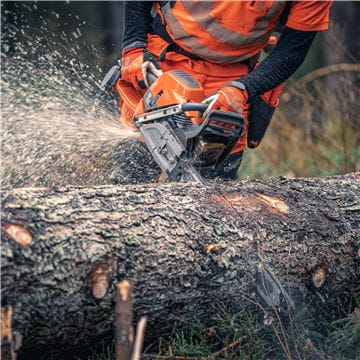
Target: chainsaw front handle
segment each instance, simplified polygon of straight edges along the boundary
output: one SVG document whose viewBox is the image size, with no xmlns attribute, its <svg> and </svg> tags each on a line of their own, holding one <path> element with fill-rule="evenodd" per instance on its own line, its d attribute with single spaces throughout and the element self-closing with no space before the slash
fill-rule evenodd
<svg viewBox="0 0 360 360">
<path fill-rule="evenodd" d="M 158 78 L 155 74 L 151 72 L 147 69 L 145 78 L 146 80 L 146 84 L 149 88 Z"/>
</svg>

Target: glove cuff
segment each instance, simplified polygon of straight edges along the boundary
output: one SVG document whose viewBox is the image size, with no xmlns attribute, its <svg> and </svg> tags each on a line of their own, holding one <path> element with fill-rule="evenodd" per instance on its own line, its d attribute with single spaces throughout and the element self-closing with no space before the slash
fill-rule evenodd
<svg viewBox="0 0 360 360">
<path fill-rule="evenodd" d="M 129 49 L 138 48 L 145 48 L 147 47 L 147 43 L 142 41 L 135 40 L 123 47 L 122 50 L 123 52 Z"/>
<path fill-rule="evenodd" d="M 224 84 L 224 86 L 229 86 L 234 87 L 241 91 L 244 95 L 246 99 L 245 98 L 245 102 L 247 102 L 249 97 L 248 92 L 247 92 L 245 84 L 240 81 L 234 80 L 235 81 L 231 81 Z"/>
<path fill-rule="evenodd" d="M 242 91 L 246 91 L 246 87 L 245 86 L 242 82 L 234 80 L 235 81 L 231 81 L 224 84 L 224 86 L 231 86 L 236 88 Z"/>
<path fill-rule="evenodd" d="M 126 56 L 130 55 L 143 53 L 147 51 L 145 48 L 137 47 L 130 47 L 132 48 L 128 48 L 124 50 L 123 49 L 122 56 Z"/>
</svg>

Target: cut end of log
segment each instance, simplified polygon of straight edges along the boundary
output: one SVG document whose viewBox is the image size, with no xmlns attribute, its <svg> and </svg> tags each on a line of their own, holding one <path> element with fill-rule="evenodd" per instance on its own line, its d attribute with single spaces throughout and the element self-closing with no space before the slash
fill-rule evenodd
<svg viewBox="0 0 360 360">
<path fill-rule="evenodd" d="M 261 212 L 265 210 L 269 212 L 278 214 L 283 215 L 288 215 L 290 211 L 288 204 L 283 200 L 279 198 L 265 195 L 264 194 L 250 195 L 244 195 L 236 193 L 232 193 L 224 196 L 212 196 L 212 200 L 223 205 L 233 207 L 242 208 L 249 212 Z"/>
<path fill-rule="evenodd" d="M 323 266 L 319 265 L 314 270 L 312 276 L 312 282 L 316 288 L 320 288 L 324 283 L 326 279 L 326 270 Z"/>
<path fill-rule="evenodd" d="M 13 240 L 19 244 L 23 246 L 27 246 L 31 244 L 32 242 L 32 236 L 30 232 L 23 226 L 18 224 L 4 224 L 3 227 L 6 234 Z"/>
</svg>

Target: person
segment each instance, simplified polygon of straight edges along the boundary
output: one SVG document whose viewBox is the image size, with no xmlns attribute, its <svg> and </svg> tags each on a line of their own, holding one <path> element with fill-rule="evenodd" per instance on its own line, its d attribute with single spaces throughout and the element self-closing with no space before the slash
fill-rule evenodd
<svg viewBox="0 0 360 360">
<path fill-rule="evenodd" d="M 318 31 L 327 30 L 329 22 L 329 14 L 332 1 L 175 1 L 124 1 L 124 21 L 121 78 L 132 85 L 138 91 L 145 93 L 146 83 L 144 68 L 155 73 L 175 69 L 184 71 L 190 74 L 203 86 L 205 95 L 209 96 L 211 108 L 243 114 L 245 123 L 244 131 L 231 153 L 217 170 L 208 176 L 212 177 L 235 178 L 245 148 L 256 148 L 261 141 L 279 102 L 279 96 L 284 83 L 303 63 Z M 272 42 L 272 51 L 263 61 L 259 62 L 260 52 L 268 47 Z M 122 103 L 119 108 L 125 123 L 127 114 L 126 104 Z M 281 34 L 275 45 L 272 34 L 276 31 Z"/>
</svg>

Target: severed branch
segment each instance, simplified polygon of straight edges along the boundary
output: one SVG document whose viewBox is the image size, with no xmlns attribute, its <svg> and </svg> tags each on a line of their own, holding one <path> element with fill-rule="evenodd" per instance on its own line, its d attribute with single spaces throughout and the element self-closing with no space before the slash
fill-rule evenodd
<svg viewBox="0 0 360 360">
<path fill-rule="evenodd" d="M 116 288 L 117 292 L 116 307 L 115 330 L 116 334 L 115 338 L 116 348 L 116 360 L 129 360 L 131 357 L 133 343 L 134 337 L 134 330 L 132 325 L 133 317 L 133 298 L 131 286 L 128 280 L 123 280 L 117 284 Z"/>
<path fill-rule="evenodd" d="M 12 327 L 12 306 L 1 307 L 1 360 L 15 360 L 16 358 L 14 347 Z"/>
<path fill-rule="evenodd" d="M 136 336 L 135 340 L 133 353 L 132 358 L 132 360 L 140 360 L 141 356 L 141 352 L 144 340 L 145 330 L 147 321 L 147 317 L 142 317 L 139 321 L 137 327 Z"/>
</svg>

